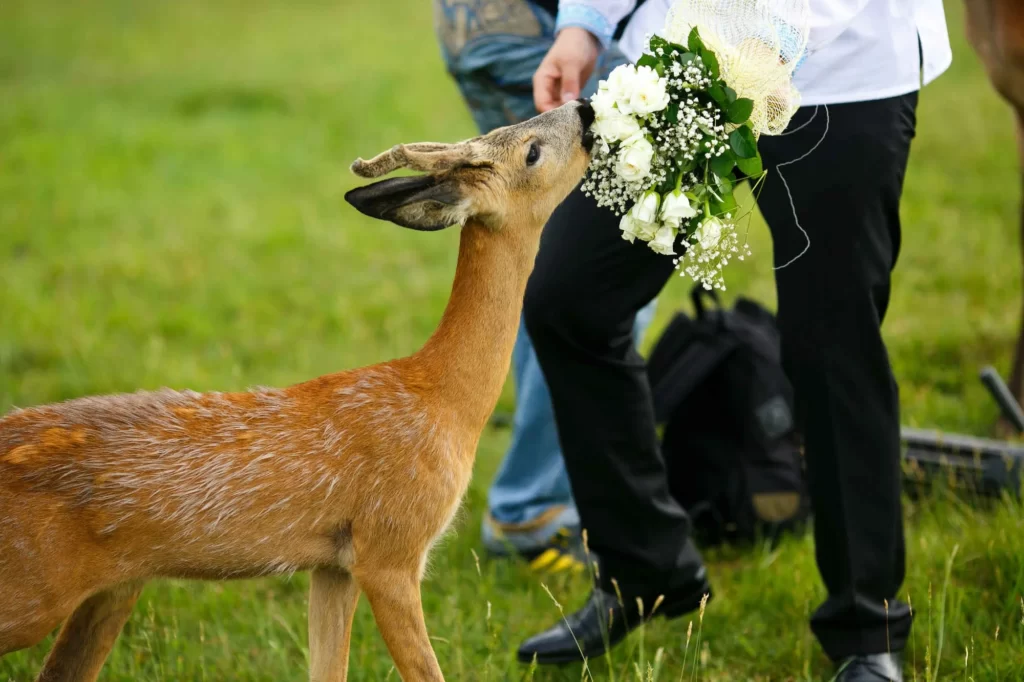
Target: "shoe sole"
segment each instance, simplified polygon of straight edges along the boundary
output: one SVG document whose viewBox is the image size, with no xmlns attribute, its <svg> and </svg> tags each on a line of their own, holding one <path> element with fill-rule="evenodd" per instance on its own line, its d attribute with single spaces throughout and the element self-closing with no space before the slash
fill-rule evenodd
<svg viewBox="0 0 1024 682">
<path fill-rule="evenodd" d="M 518 551 L 514 549 L 507 551 L 499 551 L 489 547 L 485 547 L 486 555 L 490 558 L 506 561 L 523 561 L 533 573 L 542 574 L 569 572 L 578 574 L 586 571 L 588 565 L 573 553 L 562 548 L 550 547 L 526 551 Z"/>
<path fill-rule="evenodd" d="M 667 620 L 673 620 L 698 610 L 706 595 L 709 602 L 714 595 L 709 583 L 705 582 L 702 588 L 684 597 L 668 602 L 663 602 L 654 614 L 643 621 L 645 626 L 652 618 L 661 617 Z M 536 660 L 538 665 L 557 665 L 580 662 L 585 658 L 589 660 L 600 657 L 627 637 L 638 625 L 628 631 L 621 637 L 613 641 L 609 641 L 607 649 L 601 642 L 601 648 L 590 652 L 584 650 L 582 658 L 578 649 L 571 654 L 531 655 L 527 657 L 517 651 L 517 659 L 520 663 L 529 664 Z"/>
</svg>

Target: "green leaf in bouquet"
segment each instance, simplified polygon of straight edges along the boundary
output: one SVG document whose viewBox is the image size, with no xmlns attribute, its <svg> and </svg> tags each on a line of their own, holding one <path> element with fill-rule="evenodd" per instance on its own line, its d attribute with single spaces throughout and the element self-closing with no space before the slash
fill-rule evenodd
<svg viewBox="0 0 1024 682">
<path fill-rule="evenodd" d="M 711 79 L 718 79 L 720 75 L 720 66 L 716 56 L 712 51 L 702 47 L 699 52 L 701 59 L 705 66 Z"/>
<path fill-rule="evenodd" d="M 721 215 L 726 213 L 736 211 L 738 204 L 735 198 L 730 184 L 726 191 L 716 192 L 709 189 L 709 194 L 711 198 L 709 202 L 709 206 L 712 215 Z"/>
<path fill-rule="evenodd" d="M 752 112 L 754 103 L 753 100 L 746 98 L 740 98 L 729 104 L 726 113 L 726 117 L 729 122 L 736 124 L 742 124 L 748 121 Z"/>
<path fill-rule="evenodd" d="M 737 97 L 737 93 L 731 88 L 727 85 L 722 84 L 723 89 L 726 95 L 728 103 L 730 104 L 736 101 Z"/>
<path fill-rule="evenodd" d="M 673 101 L 667 109 L 666 114 L 666 119 L 671 123 L 678 123 L 678 117 L 679 105 L 678 101 Z"/>
<path fill-rule="evenodd" d="M 697 167 L 698 163 L 696 159 L 679 158 L 677 161 L 679 167 L 682 173 L 688 173 L 692 171 Z"/>
<path fill-rule="evenodd" d="M 707 90 L 708 94 L 721 109 L 726 110 L 730 104 L 727 97 L 724 86 L 719 83 L 716 83 Z"/>
<path fill-rule="evenodd" d="M 755 157 L 758 153 L 756 141 L 750 128 L 746 126 L 742 126 L 731 132 L 729 136 L 730 147 L 739 159 L 749 159 Z"/>
<path fill-rule="evenodd" d="M 697 27 L 693 27 L 688 37 L 687 44 L 689 51 L 696 53 L 698 53 L 705 48 L 704 44 L 699 34 Z"/>
<path fill-rule="evenodd" d="M 668 41 L 661 37 L 657 35 L 653 35 L 649 42 L 649 51 L 654 52 L 659 48 L 665 49 L 669 45 Z"/>
<path fill-rule="evenodd" d="M 735 182 L 730 173 L 725 173 L 721 175 L 716 175 L 715 179 L 714 179 L 718 193 L 722 197 L 731 196 Z"/>
<path fill-rule="evenodd" d="M 656 56 L 649 54 L 644 54 L 636 63 L 637 67 L 642 66 L 655 67 L 660 61 Z"/>
<path fill-rule="evenodd" d="M 737 159 L 737 165 L 741 172 L 749 178 L 755 179 L 761 176 L 763 172 L 763 163 L 759 151 L 754 157 L 750 158 Z"/>
<path fill-rule="evenodd" d="M 724 153 L 711 159 L 709 165 L 711 170 L 717 177 L 722 178 L 729 175 L 736 164 L 736 159 L 731 151 L 727 150 Z"/>
<path fill-rule="evenodd" d="M 678 53 L 683 53 L 687 52 L 688 47 L 672 42 L 668 42 L 666 51 L 670 51 Z"/>
<path fill-rule="evenodd" d="M 713 200 L 709 202 L 709 205 L 712 215 L 719 216 L 728 213 L 733 212 L 737 209 L 738 205 L 733 195 L 731 193 L 722 197 L 721 200 Z"/>
<path fill-rule="evenodd" d="M 698 55 L 692 52 L 685 52 L 676 59 L 684 68 L 694 61 Z"/>
</svg>

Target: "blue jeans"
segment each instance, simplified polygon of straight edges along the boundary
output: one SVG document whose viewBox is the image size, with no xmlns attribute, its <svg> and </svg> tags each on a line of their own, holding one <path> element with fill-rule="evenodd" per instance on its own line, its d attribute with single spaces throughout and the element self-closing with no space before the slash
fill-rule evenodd
<svg viewBox="0 0 1024 682">
<path fill-rule="evenodd" d="M 495 0 L 434 0 L 435 23 L 447 69 L 454 78 L 481 133 L 537 116 L 532 93 L 532 77 L 554 40 L 554 17 L 526 0 L 505 0 L 499 3 L 503 12 L 494 12 Z M 491 518 L 502 524 L 526 524 L 558 507 L 563 509 L 553 517 L 554 525 L 578 531 L 579 521 L 562 456 L 550 395 L 525 326 L 521 323 L 513 354 L 513 374 L 517 395 L 511 444 L 489 489 L 488 500 Z M 614 46 L 603 55 L 581 95 L 589 96 L 596 92 L 598 81 L 627 59 Z M 639 340 L 654 316 L 654 300 L 638 313 L 634 327 L 634 337 Z M 536 538 L 543 543 L 545 529 Z"/>
</svg>

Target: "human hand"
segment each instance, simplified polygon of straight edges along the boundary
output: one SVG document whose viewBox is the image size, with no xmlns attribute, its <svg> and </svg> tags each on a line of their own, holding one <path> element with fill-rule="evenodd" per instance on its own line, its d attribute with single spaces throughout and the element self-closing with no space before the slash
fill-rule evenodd
<svg viewBox="0 0 1024 682">
<path fill-rule="evenodd" d="M 593 72 L 601 49 L 599 41 L 590 33 L 583 28 L 571 26 L 561 30 L 533 76 L 533 87 L 535 107 L 542 113 L 578 98 L 581 90 Z"/>
</svg>

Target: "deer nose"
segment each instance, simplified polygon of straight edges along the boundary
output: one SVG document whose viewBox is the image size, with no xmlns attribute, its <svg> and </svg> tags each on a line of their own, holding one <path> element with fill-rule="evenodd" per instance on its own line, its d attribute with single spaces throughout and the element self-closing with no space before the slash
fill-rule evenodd
<svg viewBox="0 0 1024 682">
<path fill-rule="evenodd" d="M 595 113 L 589 101 L 581 98 L 577 100 L 578 104 L 577 110 L 581 120 L 582 125 L 581 132 L 581 143 L 586 152 L 589 154 L 593 148 L 594 140 L 594 136 L 590 129 L 595 119 Z"/>
<path fill-rule="evenodd" d="M 581 98 L 577 100 L 578 105 L 577 110 L 582 122 L 582 125 L 584 132 L 588 131 L 595 119 L 595 113 L 593 107 L 587 99 Z"/>
</svg>

